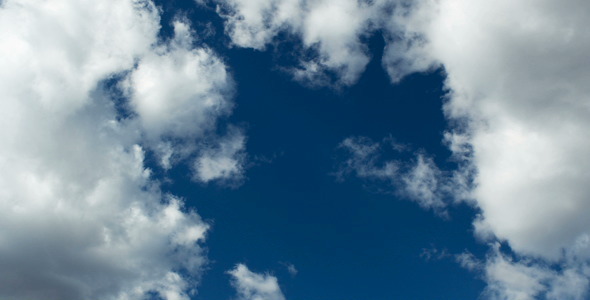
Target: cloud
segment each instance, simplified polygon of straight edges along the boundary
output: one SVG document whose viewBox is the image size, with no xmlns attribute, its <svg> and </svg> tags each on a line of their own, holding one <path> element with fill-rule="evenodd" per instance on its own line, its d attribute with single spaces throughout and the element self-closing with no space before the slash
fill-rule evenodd
<svg viewBox="0 0 590 300">
<path fill-rule="evenodd" d="M 389 161 L 379 164 L 381 145 L 372 141 L 371 139 L 364 137 L 348 137 L 340 143 L 339 148 L 346 150 L 348 157 L 344 162 L 342 168 L 338 171 L 338 175 L 342 176 L 348 173 L 352 173 L 361 178 L 366 178 L 389 179 L 398 176 L 399 162 L 395 161 Z"/>
<path fill-rule="evenodd" d="M 161 166 L 166 169 L 197 152 L 196 139 L 209 139 L 216 127 L 218 118 L 230 114 L 233 104 L 230 100 L 234 89 L 234 85 L 225 65 L 211 50 L 205 47 L 193 48 L 194 39 L 189 24 L 182 20 L 175 20 L 173 24 L 174 36 L 169 42 L 157 45 L 153 50 L 142 56 L 137 65 L 118 85 L 129 99 L 129 109 L 136 114 L 136 118 L 143 130 L 145 144 L 159 156 Z"/>
<path fill-rule="evenodd" d="M 371 21 L 379 11 L 375 5 L 368 1 L 346 0 L 324 0 L 320 1 L 288 0 L 254 1 L 242 0 L 220 0 L 217 10 L 225 21 L 225 31 L 235 46 L 263 50 L 282 33 L 295 37 L 300 42 L 301 50 L 297 55 L 298 65 L 285 67 L 295 79 L 309 85 L 350 85 L 355 83 L 369 61 L 367 46 L 361 41 L 364 34 L 372 26 Z"/>
<path fill-rule="evenodd" d="M 286 300 L 280 289 L 277 278 L 271 275 L 267 274 L 262 275 L 251 271 L 243 264 L 238 264 L 236 267 L 228 272 L 232 277 L 232 284 L 236 290 L 238 295 L 238 299 L 243 300 Z"/>
<path fill-rule="evenodd" d="M 365 180 L 375 180 L 388 184 L 387 192 L 391 192 L 414 201 L 424 208 L 431 209 L 444 216 L 446 215 L 446 206 L 455 201 L 462 201 L 467 194 L 470 187 L 470 173 L 456 172 L 444 172 L 439 169 L 431 158 L 420 152 L 415 153 L 409 162 L 400 158 L 387 160 L 382 157 L 386 150 L 394 150 L 399 158 L 403 153 L 409 151 L 404 147 L 399 145 L 386 138 L 380 144 L 365 137 L 350 137 L 341 142 L 339 148 L 346 151 L 346 158 L 341 164 L 335 175 L 341 179 L 350 174 Z"/>
<path fill-rule="evenodd" d="M 195 160 L 194 167 L 195 171 L 194 179 L 201 182 L 206 183 L 215 180 L 219 180 L 223 182 L 238 182 L 243 178 L 245 154 L 244 150 L 245 146 L 245 137 L 240 130 L 234 129 L 230 134 L 219 140 L 215 147 L 207 147 L 202 150 L 200 156 Z"/>
<path fill-rule="evenodd" d="M 430 248 L 423 248 L 419 256 L 426 261 L 432 261 L 441 260 L 446 258 L 450 256 L 447 249 L 446 248 L 440 249 L 434 248 L 436 247 L 432 247 Z"/>
<path fill-rule="evenodd" d="M 404 76 L 417 71 L 426 71 L 439 67 L 439 62 L 429 55 L 429 43 L 424 39 L 423 28 L 427 20 L 435 14 L 436 10 L 414 9 L 418 6 L 427 7 L 419 2 L 396 0 L 363 1 L 359 0 L 322 0 L 318 1 L 296 0 L 278 0 L 260 1 L 238 0 L 216 0 L 218 13 L 225 21 L 225 31 L 235 46 L 250 48 L 263 51 L 270 45 L 277 45 L 283 40 L 295 41 L 295 47 L 288 47 L 292 53 L 281 53 L 291 59 L 295 58 L 296 64 L 282 67 L 298 81 L 310 86 L 350 86 L 358 80 L 371 58 L 366 41 L 368 37 L 375 33 L 382 34 L 386 43 L 382 63 L 394 82 L 401 80 Z M 435 1 L 424 1 L 431 4 Z"/>
<path fill-rule="evenodd" d="M 194 48 L 190 42 L 192 34 L 187 23 L 175 23 L 175 38 L 165 43 L 158 40 L 160 21 L 158 11 L 150 1 L 50 1 L 6 0 L 0 10 L 0 142 L 0 299 L 143 299 L 153 293 L 166 300 L 187 299 L 194 292 L 206 260 L 202 245 L 209 227 L 194 211 L 184 208 L 182 199 L 162 192 L 143 161 L 146 151 L 166 142 L 195 140 L 231 107 L 226 95 L 233 87 L 221 61 L 208 48 Z M 122 115 L 119 106 L 120 96 L 112 86 L 125 86 L 129 92 L 128 113 Z"/>
<path fill-rule="evenodd" d="M 587 158 L 589 145 L 584 137 L 589 126 L 589 89 L 586 82 L 590 75 L 584 53 L 590 48 L 588 34 L 584 29 L 588 23 L 578 11 L 588 4 L 579 2 L 562 5 L 556 1 L 525 2 L 500 1 L 491 6 L 483 1 L 441 1 L 436 4 L 428 2 L 415 15 L 415 29 L 420 32 L 425 42 L 422 51 L 443 65 L 447 74 L 446 85 L 450 91 L 445 111 L 450 120 L 465 121 L 468 143 L 473 150 L 472 162 L 478 173 L 474 196 L 483 213 L 477 228 L 488 228 L 499 238 L 508 241 L 513 249 L 521 253 L 557 261 L 564 249 L 572 249 L 578 239 L 587 234 L 588 220 L 585 216 L 589 212 L 588 199 L 590 192 L 585 183 L 589 178 Z M 585 249 L 578 254 L 588 257 L 589 252 Z M 430 20 L 423 20 L 423 16 L 430 16 Z"/>
<path fill-rule="evenodd" d="M 404 52 L 383 60 L 393 79 L 413 71 L 422 71 L 426 65 L 442 65 L 447 75 L 448 101 L 444 108 L 448 119 L 459 126 L 448 138 L 452 151 L 471 165 L 477 176 L 473 192 L 474 205 L 482 210 L 474 225 L 479 239 L 506 241 L 514 252 L 524 259 L 539 259 L 542 263 L 538 265 L 510 261 L 499 253 L 488 258 L 486 272 L 491 298 L 512 299 L 531 299 L 542 294 L 549 298 L 580 299 L 587 291 L 588 272 L 582 272 L 590 258 L 588 238 L 590 189 L 587 184 L 590 178 L 588 130 L 590 126 L 590 89 L 587 84 L 590 75 L 586 54 L 590 49 L 590 37 L 587 31 L 588 22 L 581 12 L 590 8 L 586 2 L 576 1 L 564 5 L 558 1 L 497 1 L 492 5 L 484 1 L 443 0 L 422 2 L 413 6 L 405 17 L 409 35 L 419 37 L 420 43 L 409 43 Z M 411 68 L 398 74 L 391 62 L 400 59 Z M 555 276 L 553 269 L 571 270 Z M 566 290 L 571 294 L 564 296 L 559 292 Z M 565 282 L 576 282 L 571 287 Z"/>
<path fill-rule="evenodd" d="M 587 264 L 567 264 L 557 269 L 541 261 L 519 256 L 514 257 L 501 252 L 499 243 L 489 245 L 491 249 L 485 260 L 479 260 L 471 253 L 465 252 L 456 256 L 456 260 L 466 269 L 481 274 L 488 285 L 482 294 L 485 299 L 500 299 L 517 300 L 540 299 L 585 299 L 588 293 L 588 287 L 589 283 L 588 276 L 590 270 Z"/>
<path fill-rule="evenodd" d="M 294 264 L 286 262 L 280 262 L 280 264 L 284 266 L 289 274 L 293 277 L 297 275 L 298 273 L 298 271 Z"/>
</svg>

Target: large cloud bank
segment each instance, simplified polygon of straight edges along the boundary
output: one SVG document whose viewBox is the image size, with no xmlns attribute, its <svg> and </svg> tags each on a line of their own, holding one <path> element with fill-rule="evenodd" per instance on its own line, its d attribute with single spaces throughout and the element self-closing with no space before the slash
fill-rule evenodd
<svg viewBox="0 0 590 300">
<path fill-rule="evenodd" d="M 231 276 L 231 282 L 237 293 L 237 299 L 242 300 L 286 300 L 281 290 L 276 277 L 269 274 L 261 274 L 253 272 L 244 264 L 239 264 L 227 273 Z"/>
<path fill-rule="evenodd" d="M 190 24 L 179 21 L 174 24 L 175 36 L 168 42 L 158 41 L 160 22 L 158 11 L 151 2 L 138 0 L 88 1 L 57 0 L 53 1 L 7 0 L 0 3 L 0 230 L 0 299 L 143 299 L 153 294 L 167 300 L 186 299 L 193 293 L 206 260 L 200 245 L 209 226 L 195 213 L 183 208 L 182 199 L 163 193 L 144 164 L 145 151 L 154 151 L 166 169 L 181 159 L 200 156 L 197 141 L 215 128 L 216 118 L 230 112 L 231 104 L 228 99 L 233 87 L 224 63 L 208 48 L 193 48 Z M 218 172 L 208 176 L 208 180 L 229 175 Z M 235 148 L 228 155 L 239 152 Z"/>
<path fill-rule="evenodd" d="M 473 197 L 482 214 L 475 224 L 478 235 L 485 239 L 494 237 L 507 242 L 517 254 L 539 258 L 548 263 L 558 263 L 564 274 L 580 277 L 588 277 L 587 262 L 590 257 L 590 220 L 586 217 L 590 211 L 590 190 L 587 183 L 590 179 L 589 143 L 590 115 L 589 62 L 586 54 L 590 49 L 590 37 L 587 30 L 587 19 L 582 12 L 590 9 L 588 2 L 576 1 L 565 3 L 557 1 L 496 1 L 492 5 L 483 1 L 442 1 L 435 8 L 434 18 L 421 29 L 429 43 L 425 50 L 436 60 L 442 63 L 448 75 L 447 82 L 450 92 L 446 113 L 452 120 L 464 120 L 467 124 L 462 133 L 467 137 L 466 142 L 473 150 L 472 162 L 478 171 Z M 549 288 L 550 279 L 537 280 L 539 287 L 519 296 L 505 296 L 510 299 L 528 299 L 542 295 L 557 299 L 581 299 L 588 287 L 586 279 L 574 289 L 562 288 L 560 294 Z M 503 260 L 489 260 L 489 268 L 493 270 Z M 499 299 L 504 297 L 501 289 L 495 293 Z M 511 280 L 498 275 L 498 280 Z"/>
<path fill-rule="evenodd" d="M 588 288 L 588 263 L 590 255 L 590 190 L 587 184 L 590 180 L 590 84 L 590 59 L 590 37 L 587 14 L 590 4 L 586 1 L 527 0 L 523 1 L 444 0 L 434 1 L 318 1 L 290 0 L 256 1 L 222 0 L 227 10 L 220 10 L 226 21 L 226 30 L 235 45 L 262 49 L 282 32 L 297 37 L 304 49 L 316 51 L 311 57 L 298 53 L 301 62 L 292 71 L 296 79 L 304 78 L 322 84 L 323 73 L 332 72 L 338 75 L 340 84 L 352 84 L 363 70 L 369 57 L 362 39 L 379 29 L 387 43 L 382 63 L 394 82 L 413 72 L 426 71 L 439 66 L 445 69 L 448 98 L 444 110 L 453 125 L 447 136 L 450 147 L 459 158 L 465 159 L 465 167 L 477 171 L 471 196 L 474 205 L 482 210 L 474 224 L 477 236 L 486 241 L 506 241 L 516 255 L 513 261 L 494 250 L 485 264 L 490 298 L 507 299 L 529 299 L 537 297 L 560 299 L 582 299 Z M 531 284 L 518 288 L 508 282 L 516 277 L 501 274 L 513 274 Z M 367 170 L 359 176 L 385 176 L 386 169 Z M 571 288 L 559 287 L 559 282 L 568 282 L 568 278 L 578 278 Z"/>
</svg>

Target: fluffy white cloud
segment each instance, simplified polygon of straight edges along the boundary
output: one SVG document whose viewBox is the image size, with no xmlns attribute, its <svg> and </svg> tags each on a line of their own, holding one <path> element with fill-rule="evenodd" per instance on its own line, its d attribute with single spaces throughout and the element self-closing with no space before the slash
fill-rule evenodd
<svg viewBox="0 0 590 300">
<path fill-rule="evenodd" d="M 463 129 L 473 150 L 472 162 L 478 173 L 474 197 L 483 213 L 476 227 L 507 241 L 519 253 L 532 255 L 555 261 L 561 258 L 563 251 L 575 251 L 577 256 L 589 258 L 590 250 L 579 242 L 587 237 L 590 224 L 587 215 L 590 211 L 590 191 L 586 183 L 590 178 L 588 129 L 590 125 L 590 89 L 587 83 L 590 76 L 586 54 L 590 48 L 590 37 L 587 31 L 587 20 L 580 11 L 590 8 L 586 2 L 576 1 L 566 4 L 556 1 L 498 1 L 491 5 L 483 1 L 448 0 L 437 2 L 436 6 L 425 5 L 419 10 L 435 12 L 417 14 L 416 26 L 428 42 L 423 51 L 442 64 L 448 74 L 447 86 L 450 90 L 449 101 L 445 109 L 450 119 L 467 121 L 467 126 Z M 420 21 L 421 15 L 431 16 L 430 21 Z"/>
<path fill-rule="evenodd" d="M 151 2 L 138 0 L 108 1 L 57 1 L 5 0 L 0 7 L 0 179 L 0 299 L 143 299 L 152 292 L 167 300 L 186 299 L 194 291 L 206 259 L 200 246 L 208 227 L 196 213 L 183 208 L 182 199 L 162 193 L 144 165 L 144 148 L 160 143 L 159 138 L 165 136 L 192 140 L 209 127 L 227 106 L 224 94 L 232 85 L 223 65 L 209 49 L 192 49 L 188 24 L 176 23 L 176 37 L 168 44 L 158 43 L 157 35 L 160 27 L 158 11 Z M 104 82 L 125 76 L 130 73 L 127 87 L 132 92 L 130 117 L 121 118 L 115 104 L 115 96 Z M 154 114 L 155 105 L 163 115 Z M 178 93 L 163 97 L 170 90 Z"/>
<path fill-rule="evenodd" d="M 425 71 L 436 67 L 439 63 L 430 55 L 430 44 L 424 39 L 423 30 L 437 11 L 428 9 L 415 9 L 419 3 L 422 7 L 428 7 L 434 1 L 424 1 L 426 6 L 419 2 L 396 0 L 376 0 L 372 1 L 354 0 L 321 0 L 317 1 L 299 0 L 217 0 L 219 13 L 225 20 L 225 30 L 235 46 L 264 50 L 270 44 L 277 42 L 275 38 L 282 34 L 289 38 L 295 37 L 299 43 L 293 53 L 299 61 L 298 65 L 285 67 L 295 79 L 309 85 L 351 85 L 355 83 L 365 68 L 371 57 L 364 39 L 377 31 L 383 34 L 386 44 L 383 59 L 383 63 L 393 81 L 398 81 L 406 75 L 418 71 Z"/>
<path fill-rule="evenodd" d="M 210 130 L 219 116 L 229 113 L 232 104 L 228 99 L 233 90 L 233 84 L 224 64 L 212 51 L 206 48 L 192 48 L 193 38 L 188 24 L 176 20 L 173 25 L 175 36 L 170 42 L 164 45 L 157 46 L 154 51 L 142 56 L 137 66 L 122 85 L 131 99 L 130 107 L 137 113 L 148 138 L 159 140 L 162 136 L 177 138 L 193 137 L 202 135 L 206 130 Z"/>
<path fill-rule="evenodd" d="M 590 190 L 586 184 L 590 179 L 588 130 L 590 126 L 590 89 L 587 83 L 590 76 L 586 54 L 590 49 L 590 36 L 586 29 L 588 22 L 581 12 L 590 8 L 588 3 L 581 1 L 565 3 L 557 1 L 497 1 L 492 4 L 482 1 L 447 0 L 435 2 L 421 2 L 407 18 L 412 30 L 423 42 L 413 44 L 403 57 L 409 66 L 418 59 L 427 63 L 414 68 L 418 72 L 434 62 L 443 65 L 447 75 L 446 85 L 450 92 L 445 111 L 449 119 L 466 124 L 450 137 L 452 150 L 469 161 L 477 172 L 476 184 L 472 196 L 482 213 L 475 223 L 478 236 L 484 239 L 498 239 L 507 241 L 511 248 L 526 261 L 527 257 L 535 257 L 566 271 L 557 275 L 548 267 L 513 262 L 498 254 L 488 259 L 486 271 L 490 297 L 501 299 L 532 299 L 542 294 L 551 299 L 582 299 L 587 292 L 588 273 L 583 271 L 590 256 L 588 237 L 590 226 L 587 216 L 590 211 Z M 465 156 L 466 147 L 472 150 Z"/>
<path fill-rule="evenodd" d="M 245 137 L 241 131 L 234 129 L 231 133 L 218 141 L 218 144 L 213 147 L 206 147 L 195 161 L 194 166 L 195 171 L 194 174 L 195 180 L 206 183 L 215 180 L 219 180 L 223 182 L 238 182 L 242 179 L 243 173 L 243 162 L 245 158 L 245 154 L 244 150 L 245 144 Z"/>
<path fill-rule="evenodd" d="M 136 118 L 142 128 L 146 144 L 159 156 L 161 166 L 166 169 L 197 152 L 196 140 L 200 138 L 210 139 L 218 118 L 230 113 L 233 103 L 229 101 L 234 89 L 233 82 L 223 62 L 208 47 L 193 48 L 194 39 L 190 27 L 185 21 L 177 20 L 173 24 L 175 37 L 167 43 L 158 45 L 150 52 L 142 56 L 136 66 L 118 86 L 130 100 L 128 107 L 136 114 Z"/>
<path fill-rule="evenodd" d="M 471 253 L 466 252 L 456 256 L 456 260 L 465 268 L 472 271 L 480 272 L 488 284 L 483 294 L 484 298 L 489 299 L 529 300 L 536 299 L 573 299 L 578 300 L 585 299 L 588 293 L 589 282 L 588 277 L 590 269 L 587 264 L 581 264 L 569 262 L 565 264 L 561 270 L 557 270 L 540 261 L 522 257 L 516 259 L 501 252 L 499 244 L 491 244 L 491 249 L 485 261 L 478 260 Z"/>
<path fill-rule="evenodd" d="M 277 278 L 268 274 L 261 274 L 255 273 L 249 270 L 248 267 L 243 264 L 238 264 L 236 267 L 228 272 L 232 277 L 232 284 L 236 290 L 238 295 L 238 299 L 243 300 L 286 300 L 280 289 Z"/>
<path fill-rule="evenodd" d="M 325 0 L 317 1 L 295 0 L 220 0 L 218 10 L 225 21 L 226 30 L 234 45 L 262 50 L 280 33 L 288 34 L 298 38 L 303 48 L 298 55 L 299 62 L 297 66 L 286 68 L 291 72 L 295 79 L 311 85 L 324 85 L 334 83 L 338 85 L 351 85 L 356 81 L 369 61 L 369 56 L 366 45 L 360 41 L 362 37 L 372 25 L 372 21 L 380 13 L 376 5 L 367 1 L 347 0 Z M 333 81 L 332 74 L 337 75 Z"/>
</svg>

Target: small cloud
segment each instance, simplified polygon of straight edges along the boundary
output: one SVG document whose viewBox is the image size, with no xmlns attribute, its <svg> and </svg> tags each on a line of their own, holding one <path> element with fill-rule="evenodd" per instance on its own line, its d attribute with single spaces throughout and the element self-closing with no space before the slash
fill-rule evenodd
<svg viewBox="0 0 590 300">
<path fill-rule="evenodd" d="M 237 295 L 239 300 L 286 300 L 279 286 L 277 278 L 269 274 L 262 274 L 251 272 L 245 264 L 237 264 L 234 269 L 227 272 L 228 274 L 232 276 L 232 286 L 236 289 Z"/>
<path fill-rule="evenodd" d="M 239 129 L 234 129 L 225 137 L 220 139 L 215 146 L 207 148 L 201 152 L 200 156 L 194 161 L 194 179 L 200 182 L 207 183 L 211 181 L 219 180 L 225 182 L 239 182 L 243 178 L 244 164 L 246 154 L 244 151 L 246 138 Z"/>
<path fill-rule="evenodd" d="M 483 263 L 479 260 L 471 253 L 467 251 L 464 252 L 460 254 L 454 256 L 457 263 L 462 267 L 470 271 L 472 271 L 479 270 L 483 268 Z"/>
<path fill-rule="evenodd" d="M 284 266 L 287 270 L 290 275 L 294 277 L 295 276 L 297 275 L 298 271 L 295 266 L 291 263 L 284 262 L 280 262 L 280 264 Z"/>
<path fill-rule="evenodd" d="M 423 248 L 421 254 L 420 252 L 420 257 L 427 261 L 440 260 L 447 258 L 451 256 L 448 252 L 446 248 L 444 248 L 440 250 L 434 247 L 430 248 Z"/>
<path fill-rule="evenodd" d="M 293 264 L 289 264 L 287 267 L 288 272 L 293 276 L 297 275 L 298 271 Z"/>
<path fill-rule="evenodd" d="M 389 147 L 401 157 L 409 152 L 409 146 L 397 143 L 389 136 L 380 142 L 375 142 L 366 137 L 350 137 L 343 140 L 338 147 L 346 152 L 346 156 L 335 174 L 338 180 L 343 180 L 346 176 L 353 175 L 360 179 L 385 183 L 388 187 L 385 192 L 391 192 L 415 202 L 425 209 L 431 209 L 443 217 L 447 217 L 446 206 L 451 201 L 460 201 L 468 195 L 471 188 L 471 179 L 473 174 L 466 172 L 466 167 L 454 172 L 446 172 L 439 169 L 432 158 L 419 150 L 409 159 L 383 159 L 383 155 Z"/>
</svg>

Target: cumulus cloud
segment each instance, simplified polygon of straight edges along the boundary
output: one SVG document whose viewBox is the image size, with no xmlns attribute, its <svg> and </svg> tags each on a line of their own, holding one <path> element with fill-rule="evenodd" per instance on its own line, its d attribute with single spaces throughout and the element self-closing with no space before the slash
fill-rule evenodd
<svg viewBox="0 0 590 300">
<path fill-rule="evenodd" d="M 205 147 L 199 156 L 195 161 L 194 165 L 195 173 L 195 180 L 205 183 L 215 180 L 226 182 L 239 182 L 243 176 L 243 168 L 245 156 L 244 148 L 245 146 L 245 137 L 241 131 L 234 129 L 231 133 L 218 141 L 217 145 L 210 147 Z"/>
<path fill-rule="evenodd" d="M 289 55 L 293 55 L 298 62 L 295 66 L 285 66 L 294 79 L 309 85 L 319 85 L 346 86 L 355 84 L 371 58 L 366 41 L 369 36 L 377 32 L 382 34 L 386 43 L 383 59 L 383 64 L 393 81 L 397 82 L 410 73 L 436 68 L 439 64 L 429 53 L 430 49 L 422 29 L 436 10 L 416 9 L 416 6 L 428 7 L 420 2 L 397 0 L 377 0 L 373 1 L 351 0 L 322 0 L 318 1 L 298 0 L 268 0 L 264 1 L 236 0 L 216 0 L 218 13 L 225 19 L 225 31 L 235 46 L 264 50 L 269 45 L 280 43 L 278 37 L 297 40 L 297 46 Z"/>
<path fill-rule="evenodd" d="M 539 259 L 550 267 L 511 261 L 498 254 L 488 258 L 486 270 L 489 297 L 503 299 L 532 299 L 540 295 L 554 299 L 582 299 L 588 290 L 588 272 L 582 271 L 590 258 L 588 238 L 590 208 L 588 183 L 590 176 L 588 130 L 590 126 L 590 89 L 587 83 L 590 76 L 586 54 L 590 49 L 590 36 L 586 29 L 588 22 L 581 12 L 590 8 L 588 2 L 576 1 L 564 4 L 558 1 L 497 1 L 492 5 L 484 1 L 447 0 L 443 1 L 427 1 L 414 5 L 406 16 L 410 35 L 419 37 L 420 43 L 412 43 L 403 54 L 384 59 L 392 78 L 436 64 L 443 66 L 447 74 L 446 85 L 449 91 L 445 112 L 450 120 L 462 125 L 457 132 L 447 136 L 452 150 L 459 157 L 463 157 L 477 173 L 473 194 L 474 204 L 482 210 L 475 222 L 476 235 L 485 240 L 504 240 L 523 259 Z M 397 75 L 394 64 L 389 63 L 397 59 L 405 60 L 410 69 Z M 556 276 L 551 269 L 567 270 Z M 466 148 L 471 155 L 464 155 Z"/>
<path fill-rule="evenodd" d="M 294 277 L 295 276 L 297 275 L 299 271 L 298 270 L 295 266 L 294 264 L 287 262 L 280 262 L 281 265 L 283 265 L 289 274 Z"/>
<path fill-rule="evenodd" d="M 150 1 L 132 0 L 99 2 L 62 0 L 50 1 L 5 0 L 0 8 L 0 142 L 0 299 L 141 299 L 154 294 L 166 300 L 187 299 L 193 293 L 206 260 L 201 246 L 209 226 L 193 211 L 184 208 L 182 199 L 163 193 L 143 161 L 146 150 L 174 139 L 195 139 L 231 106 L 225 96 L 232 84 L 221 61 L 209 49 L 192 47 L 189 24 L 175 22 L 175 37 L 169 42 L 157 41 L 160 22 L 158 11 Z M 116 103 L 117 97 L 107 82 L 117 81 L 129 91 L 129 114 L 122 117 Z"/>
<path fill-rule="evenodd" d="M 242 264 L 239 264 L 233 269 L 227 272 L 232 276 L 232 284 L 236 290 L 239 300 L 286 300 L 278 284 L 277 278 L 268 274 L 260 274 L 250 271 L 246 265 Z"/>
<path fill-rule="evenodd" d="M 564 249 L 573 249 L 579 239 L 587 235 L 589 224 L 585 216 L 590 208 L 587 204 L 590 193 L 585 184 L 589 178 L 587 157 L 589 146 L 586 137 L 589 126 L 589 89 L 586 83 L 590 75 L 585 54 L 590 47 L 585 18 L 579 12 L 588 3 L 578 2 L 562 5 L 556 1 L 524 2 L 501 1 L 490 5 L 481 1 L 450 1 L 429 2 L 417 8 L 413 18 L 414 30 L 421 33 L 424 43 L 416 46 L 431 59 L 441 63 L 447 73 L 446 84 L 450 91 L 445 111 L 450 119 L 466 122 L 464 145 L 468 144 L 473 150 L 472 162 L 478 173 L 474 196 L 483 213 L 476 226 L 490 231 L 497 237 L 508 241 L 515 251 L 558 261 Z M 590 251 L 577 247 L 578 254 L 587 257 Z"/>
<path fill-rule="evenodd" d="M 293 264 L 288 264 L 286 265 L 287 269 L 287 270 L 291 276 L 294 276 L 298 274 L 298 270 L 296 268 Z"/>
<path fill-rule="evenodd" d="M 301 44 L 302 48 L 297 55 L 298 65 L 286 67 L 296 80 L 313 85 L 351 85 L 356 81 L 369 61 L 367 46 L 360 40 L 372 25 L 372 20 L 380 13 L 376 5 L 368 1 L 346 0 L 325 0 L 319 1 L 287 0 L 254 1 L 244 0 L 219 0 L 218 11 L 225 20 L 225 30 L 235 46 L 264 50 L 281 33 L 296 37 Z"/>
<path fill-rule="evenodd" d="M 149 139 L 158 140 L 162 137 L 183 138 L 199 136 L 212 127 L 219 116 L 229 113 L 233 103 L 228 100 L 233 90 L 233 84 L 224 64 L 209 48 L 192 48 L 193 39 L 189 25 L 181 21 L 175 21 L 173 25 L 174 29 L 174 38 L 166 44 L 157 46 L 153 51 L 141 57 L 137 66 L 122 84 L 130 98 L 130 106 L 137 114 L 145 133 Z"/>
<path fill-rule="evenodd" d="M 216 125 L 218 118 L 230 114 L 233 103 L 229 100 L 234 91 L 233 82 L 224 63 L 207 47 L 193 48 L 194 39 L 189 24 L 182 20 L 177 20 L 173 22 L 174 36 L 169 42 L 157 45 L 153 50 L 142 56 L 136 66 L 118 86 L 129 99 L 128 108 L 136 114 L 136 119 L 142 126 L 145 144 L 159 156 L 161 166 L 165 169 L 197 152 L 196 140 L 210 137 Z"/>
</svg>

